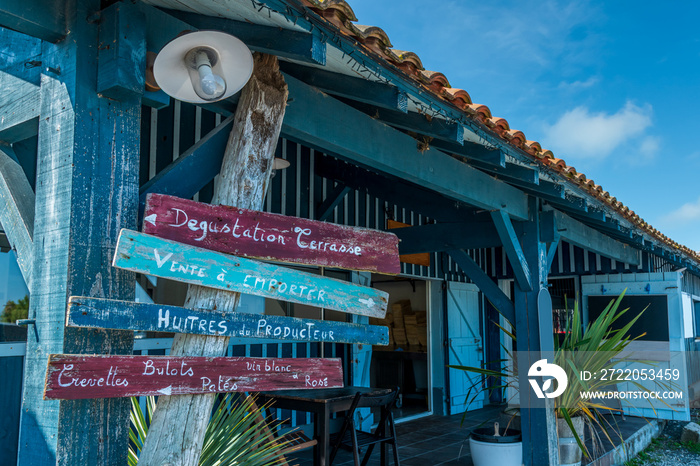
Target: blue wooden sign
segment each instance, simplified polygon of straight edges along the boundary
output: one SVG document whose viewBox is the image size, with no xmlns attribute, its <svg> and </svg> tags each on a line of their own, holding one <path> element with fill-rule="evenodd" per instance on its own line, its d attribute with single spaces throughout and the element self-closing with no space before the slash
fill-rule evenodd
<svg viewBox="0 0 700 466">
<path fill-rule="evenodd" d="M 382 326 L 364 325 L 333 321 L 326 321 L 269 315 L 262 315 L 203 309 L 190 309 L 174 306 L 130 302 L 84 297 L 70 297 L 66 321 L 68 326 L 182 333 L 231 337 L 313 342 L 328 342 L 379 345 L 388 345 L 388 329 Z"/>
<path fill-rule="evenodd" d="M 254 295 L 361 315 L 384 318 L 389 294 L 379 290 L 249 259 L 227 255 L 128 230 L 121 230 L 113 262 L 115 267 L 197 285 Z"/>
</svg>

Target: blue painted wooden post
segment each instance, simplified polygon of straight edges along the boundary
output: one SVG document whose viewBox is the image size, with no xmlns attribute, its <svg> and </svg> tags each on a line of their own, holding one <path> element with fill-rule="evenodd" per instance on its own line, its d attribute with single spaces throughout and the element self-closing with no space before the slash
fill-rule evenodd
<svg viewBox="0 0 700 466">
<path fill-rule="evenodd" d="M 43 43 L 34 237 L 33 287 L 29 315 L 35 318 L 40 341 L 28 338 L 19 450 L 19 465 L 58 464 L 126 464 L 129 400 L 46 401 L 42 399 L 48 353 L 94 353 L 129 354 L 134 346 L 132 332 L 68 328 L 64 326 L 68 296 L 72 294 L 133 300 L 134 274 L 111 267 L 111 259 L 119 230 L 123 227 L 135 228 L 137 215 L 140 117 L 140 96 L 131 94 L 118 101 L 99 98 L 96 91 L 97 71 L 95 66 L 100 39 L 99 23 L 86 20 L 100 9 L 100 1 L 85 1 L 66 4 L 70 34 L 58 44 Z M 133 46 L 131 67 L 136 73 L 144 70 L 145 50 L 142 28 L 126 25 L 117 36 Z M 125 8 L 130 5 L 115 4 L 109 9 Z"/>
<path fill-rule="evenodd" d="M 537 199 L 529 198 L 529 221 L 521 223 L 520 243 L 530 280 L 523 282 L 516 280 L 514 298 L 517 359 L 520 391 L 521 423 L 523 434 L 523 461 L 525 465 L 559 465 L 556 425 L 552 399 L 538 399 L 530 388 L 528 373 L 529 366 L 541 358 L 553 357 L 554 344 L 551 299 L 548 307 L 538 306 L 538 298 L 549 295 L 547 288 L 548 265 L 546 244 L 540 241 L 539 215 Z M 513 242 L 517 242 L 518 238 L 512 237 Z M 511 263 L 515 269 L 517 265 Z"/>
<path fill-rule="evenodd" d="M 372 356 L 372 346 L 365 344 L 352 344 L 351 374 L 351 385 L 357 386 L 370 387 L 370 368 Z M 357 415 L 358 426 L 363 429 L 370 429 L 374 419 L 370 409 L 368 408 L 359 408 Z M 371 274 L 366 272 L 351 272 L 351 279 L 352 283 L 364 286 L 371 286 Z M 365 316 L 353 315 L 352 319 L 353 323 L 367 325 L 369 324 L 369 318 Z"/>
</svg>

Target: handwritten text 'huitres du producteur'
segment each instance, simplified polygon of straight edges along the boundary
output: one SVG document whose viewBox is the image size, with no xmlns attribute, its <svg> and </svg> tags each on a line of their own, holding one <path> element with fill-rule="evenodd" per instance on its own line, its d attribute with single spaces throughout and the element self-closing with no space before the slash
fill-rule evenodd
<svg viewBox="0 0 700 466">
<path fill-rule="evenodd" d="M 236 337 L 248 337 L 290 339 L 297 341 L 335 341 L 333 330 L 319 330 L 316 323 L 307 321 L 285 325 L 270 322 L 265 318 L 259 318 L 256 325 L 239 324 L 215 317 L 205 319 L 195 315 L 189 315 L 185 317 L 171 316 L 169 310 L 159 309 L 158 318 L 158 331 L 171 332 L 192 333 L 196 330 L 201 333 L 224 335 Z"/>
</svg>

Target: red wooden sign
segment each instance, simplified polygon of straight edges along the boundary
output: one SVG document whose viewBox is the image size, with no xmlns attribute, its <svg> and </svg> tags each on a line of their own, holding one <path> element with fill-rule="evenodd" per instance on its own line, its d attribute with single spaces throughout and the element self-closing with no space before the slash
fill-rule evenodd
<svg viewBox="0 0 700 466">
<path fill-rule="evenodd" d="M 243 256 L 301 264 L 315 265 L 392 274 L 397 274 L 401 271 L 398 256 L 398 238 L 393 234 L 371 229 L 350 227 L 323 222 L 218 205 L 211 205 L 159 194 L 150 194 L 147 199 L 144 219 L 143 232 L 164 238 L 212 250 Z"/>
<path fill-rule="evenodd" d="M 311 389 L 343 386 L 341 359 L 299 358 L 197 357 L 141 356 L 95 356 L 54 354 L 49 357 L 44 399 L 75 399 L 120 397 L 154 395 L 172 395 L 276 390 L 287 389 Z"/>
</svg>

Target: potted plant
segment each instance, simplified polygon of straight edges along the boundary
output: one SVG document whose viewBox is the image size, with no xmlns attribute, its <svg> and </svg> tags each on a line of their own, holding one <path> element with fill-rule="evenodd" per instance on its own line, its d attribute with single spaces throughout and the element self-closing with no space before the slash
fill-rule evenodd
<svg viewBox="0 0 700 466">
<path fill-rule="evenodd" d="M 602 391 L 611 389 L 610 381 L 598 379 L 582 380 L 579 376 L 582 370 L 594 373 L 611 370 L 626 359 L 620 356 L 630 342 L 644 335 L 631 338 L 628 332 L 644 311 L 632 319 L 623 327 L 616 329 L 614 323 L 629 310 L 619 310 L 624 292 L 617 299 L 612 301 L 596 319 L 583 328 L 577 302 L 575 303 L 571 318 L 567 321 L 563 338 L 555 340 L 555 353 L 554 362 L 566 372 L 568 384 L 562 395 L 554 399 L 554 408 L 556 413 L 560 448 L 560 463 L 565 464 L 575 464 L 580 462 L 582 452 L 590 459 L 591 455 L 586 447 L 584 440 L 584 426 L 598 427 L 612 444 L 611 433 L 622 439 L 621 434 L 602 415 L 620 409 L 603 405 L 598 401 L 582 397 L 583 391 Z M 477 381 L 469 388 L 470 399 L 474 399 L 483 391 L 501 390 L 509 387 L 517 389 L 517 367 L 511 363 L 514 359 L 510 351 L 506 349 L 507 359 L 497 361 L 501 366 L 500 371 L 466 366 L 448 366 L 453 368 L 472 372 L 501 382 L 485 389 L 482 379 Z M 508 337 L 515 341 L 516 334 L 496 324 Z M 648 390 L 636 382 L 636 386 L 641 390 Z M 487 463 L 493 465 L 493 458 Z M 475 461 L 475 466 L 482 466 Z"/>
</svg>

